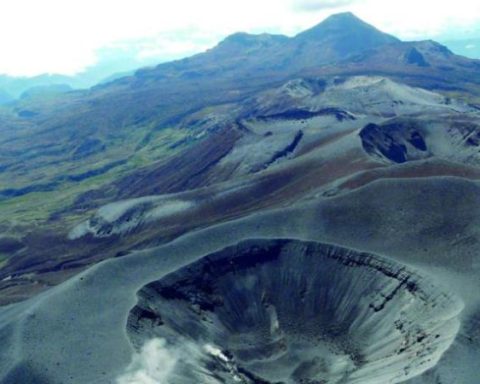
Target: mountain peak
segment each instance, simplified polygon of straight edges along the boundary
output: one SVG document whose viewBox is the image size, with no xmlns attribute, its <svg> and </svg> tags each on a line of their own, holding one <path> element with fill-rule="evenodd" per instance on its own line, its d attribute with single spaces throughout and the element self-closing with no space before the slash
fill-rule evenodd
<svg viewBox="0 0 480 384">
<path fill-rule="evenodd" d="M 354 13 L 350 12 L 341 12 L 343 13 L 339 13 L 333 14 L 326 18 L 325 21 L 328 20 L 339 20 L 354 21 L 358 21 L 363 23 L 363 20 L 362 20 L 355 15 Z"/>
<path fill-rule="evenodd" d="M 342 56 L 360 52 L 369 49 L 388 44 L 399 42 L 400 40 L 393 36 L 382 32 L 359 18 L 351 12 L 333 14 L 315 26 L 297 35 L 294 39 L 306 42 L 312 42 L 316 44 L 321 44 L 332 49 Z"/>
<path fill-rule="evenodd" d="M 375 34 L 383 37 L 388 36 L 390 40 L 399 41 L 395 37 L 382 32 L 373 26 L 364 21 L 351 12 L 344 12 L 331 15 L 315 26 L 301 33 L 296 36 L 303 37 L 311 37 L 314 35 L 321 35 L 329 33 L 337 33 L 341 32 L 345 34 L 353 34 L 359 32 L 368 32 L 371 34 Z"/>
</svg>

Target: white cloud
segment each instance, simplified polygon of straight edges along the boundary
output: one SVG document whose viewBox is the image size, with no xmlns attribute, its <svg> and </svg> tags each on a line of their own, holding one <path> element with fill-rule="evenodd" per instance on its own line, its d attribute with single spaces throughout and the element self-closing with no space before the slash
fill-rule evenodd
<svg viewBox="0 0 480 384">
<path fill-rule="evenodd" d="M 343 7 L 350 6 L 359 1 L 360 0 L 297 0 L 294 5 L 296 9 L 306 11 L 331 10 L 335 10 Z"/>
<path fill-rule="evenodd" d="M 96 61 L 96 50 L 108 45 L 145 40 L 153 43 L 140 54 L 146 56 L 157 55 L 161 58 L 179 57 L 203 50 L 225 36 L 236 31 L 281 33 L 292 34 L 316 24 L 330 13 L 348 9 L 387 32 L 398 34 L 404 38 L 430 37 L 456 29 L 466 31 L 480 24 L 480 2 L 469 0 L 458 0 L 454 3 L 429 0 L 405 0 L 401 1 L 369 0 L 261 0 L 205 0 L 201 1 L 185 0 L 166 1 L 152 0 L 41 0 L 3 1 L 0 5 L 0 47 L 1 51 L 0 72 L 18 75 L 30 75 L 46 72 L 75 73 Z"/>
<path fill-rule="evenodd" d="M 396 34 L 405 39 L 429 38 L 442 34 L 455 33 L 463 33 L 476 26 L 480 25 L 480 2 L 469 0 L 457 0 L 455 3 L 443 1 L 425 0 L 420 1 L 416 0 L 391 1 L 369 0 L 365 0 L 352 7 L 359 15 L 375 25 L 379 28 L 394 34 Z"/>
</svg>

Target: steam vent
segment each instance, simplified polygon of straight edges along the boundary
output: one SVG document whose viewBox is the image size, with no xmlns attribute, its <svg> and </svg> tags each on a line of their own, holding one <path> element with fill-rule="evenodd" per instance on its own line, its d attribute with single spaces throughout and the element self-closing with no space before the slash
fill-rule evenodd
<svg viewBox="0 0 480 384">
<path fill-rule="evenodd" d="M 180 384 L 202 383 L 309 384 L 364 383 L 373 384 L 400 383 L 421 373 L 434 366 L 453 341 L 459 328 L 458 315 L 462 307 L 461 302 L 442 291 L 428 280 L 400 265 L 373 255 L 325 244 L 287 240 L 250 240 L 207 256 L 143 287 L 138 294 L 138 303 L 130 312 L 127 328 L 130 340 L 138 351 L 148 341 L 157 338 L 162 339 L 168 350 L 177 360 L 170 374 L 171 381 Z"/>
</svg>

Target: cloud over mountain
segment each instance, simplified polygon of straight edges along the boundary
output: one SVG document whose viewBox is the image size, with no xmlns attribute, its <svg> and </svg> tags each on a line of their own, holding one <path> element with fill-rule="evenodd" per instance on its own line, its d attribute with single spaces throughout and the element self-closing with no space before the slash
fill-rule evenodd
<svg viewBox="0 0 480 384">
<path fill-rule="evenodd" d="M 331 10 L 335 10 L 340 8 L 349 6 L 358 2 L 358 0 L 303 0 L 299 1 L 296 1 L 294 5 L 294 9 L 302 11 L 316 11 Z"/>
</svg>

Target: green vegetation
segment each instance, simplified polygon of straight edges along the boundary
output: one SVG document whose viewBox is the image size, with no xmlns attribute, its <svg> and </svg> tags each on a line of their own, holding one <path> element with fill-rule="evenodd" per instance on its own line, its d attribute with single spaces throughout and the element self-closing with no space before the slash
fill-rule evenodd
<svg viewBox="0 0 480 384">
<path fill-rule="evenodd" d="M 60 164 L 54 161 L 39 165 L 23 175 L 17 175 L 13 172 L 5 172 L 0 175 L 0 185 L 12 187 L 24 187 L 29 182 L 33 184 L 37 183 L 41 184 L 56 179 L 61 181 L 50 191 L 43 191 L 28 193 L 21 196 L 0 200 L 0 210 L 2 214 L 0 221 L 11 226 L 21 226 L 44 225 L 53 213 L 62 211 L 71 206 L 78 196 L 86 191 L 98 188 L 111 182 L 135 169 L 163 159 L 182 149 L 187 144 L 180 144 L 188 135 L 188 131 L 172 128 L 154 129 L 150 126 L 132 128 L 125 137 L 117 137 L 110 141 L 107 149 L 103 152 L 80 161 L 73 158 Z M 124 162 L 104 172 L 80 181 L 61 180 L 61 176 L 67 174 L 80 174 L 104 167 L 110 163 L 120 160 Z M 69 225 L 77 222 L 88 215 L 88 211 L 81 215 L 75 214 L 64 216 L 62 223 L 49 223 L 53 225 Z M 181 142 L 176 148 L 172 144 Z"/>
<path fill-rule="evenodd" d="M 2 269 L 8 262 L 8 255 L 5 254 L 0 252 L 0 269 Z"/>
</svg>

